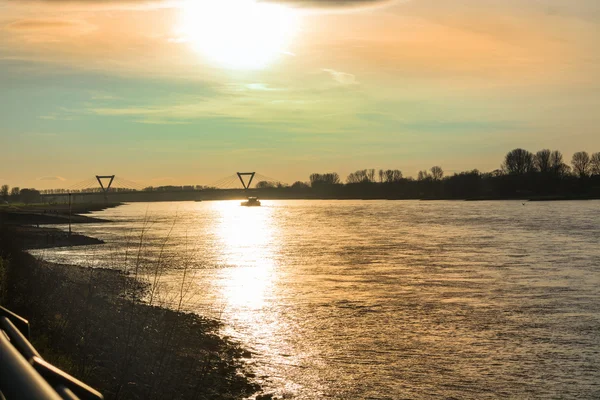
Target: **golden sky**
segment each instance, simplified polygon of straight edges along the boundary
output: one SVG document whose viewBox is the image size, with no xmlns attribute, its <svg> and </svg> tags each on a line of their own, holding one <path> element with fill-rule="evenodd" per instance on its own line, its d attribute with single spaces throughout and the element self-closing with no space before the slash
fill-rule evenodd
<svg viewBox="0 0 600 400">
<path fill-rule="evenodd" d="M 505 152 L 518 146 L 534 151 L 544 148 L 561 149 L 568 160 L 575 150 L 600 151 L 599 88 L 600 2 L 593 0 L 523 0 L 289 1 L 222 0 L 218 1 L 0 0 L 0 145 L 7 160 L 0 169 L 0 183 L 34 187 L 65 187 L 98 174 L 116 174 L 142 184 L 208 184 L 239 170 L 252 170 L 289 182 L 306 179 L 311 172 L 338 171 L 342 176 L 361 168 L 399 168 L 408 176 L 433 165 L 441 165 L 447 173 L 476 168 L 484 171 L 497 169 Z"/>
</svg>

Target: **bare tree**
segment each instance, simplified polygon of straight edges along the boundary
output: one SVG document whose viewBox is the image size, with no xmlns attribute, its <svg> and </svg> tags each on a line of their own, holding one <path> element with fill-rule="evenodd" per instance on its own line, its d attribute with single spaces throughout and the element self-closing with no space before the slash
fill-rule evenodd
<svg viewBox="0 0 600 400">
<path fill-rule="evenodd" d="M 550 159 L 550 167 L 553 174 L 557 175 L 561 175 L 561 173 L 564 168 L 562 167 L 566 165 L 563 161 L 563 156 L 561 152 L 557 150 L 551 152 Z"/>
<path fill-rule="evenodd" d="M 0 187 L 0 197 L 1 197 L 5 200 L 9 199 L 8 198 L 9 192 L 9 186 L 5 184 Z"/>
<path fill-rule="evenodd" d="M 319 186 L 340 184 L 340 179 L 338 173 L 328 173 L 322 174 L 314 173 L 310 175 L 310 183 L 312 187 Z"/>
<path fill-rule="evenodd" d="M 349 174 L 346 180 L 348 184 L 362 183 L 375 182 L 375 169 L 365 169 L 363 170 L 359 170 L 353 173 Z"/>
<path fill-rule="evenodd" d="M 359 170 L 357 171 L 349 174 L 346 179 L 346 183 L 349 184 L 354 184 L 364 182 L 366 179 L 366 170 Z"/>
<path fill-rule="evenodd" d="M 590 158 L 588 153 L 584 151 L 573 154 L 571 165 L 572 163 L 574 173 L 582 177 L 586 177 L 589 175 L 591 166 Z"/>
<path fill-rule="evenodd" d="M 379 182 L 382 183 L 384 180 L 384 176 L 385 172 L 381 169 L 379 169 L 378 174 L 379 178 Z"/>
<path fill-rule="evenodd" d="M 592 154 L 590 164 L 591 162 L 591 171 L 592 175 L 596 175 L 596 176 L 600 175 L 600 152 L 599 152 Z"/>
<path fill-rule="evenodd" d="M 401 171 L 397 169 L 396 169 L 392 171 L 392 182 L 398 182 L 402 180 L 403 179 L 403 175 Z"/>
<path fill-rule="evenodd" d="M 435 166 L 430 169 L 433 180 L 440 180 L 443 178 L 444 174 L 444 172 L 441 167 L 437 166 Z"/>
<path fill-rule="evenodd" d="M 332 184 L 330 185 L 339 184 L 340 182 L 340 178 L 338 174 L 336 173 L 326 173 L 328 174 L 324 174 L 324 179 L 327 184 Z"/>
<path fill-rule="evenodd" d="M 370 183 L 371 182 L 375 182 L 375 169 L 368 169 L 367 172 L 367 177 Z"/>
<path fill-rule="evenodd" d="M 392 182 L 393 176 L 393 171 L 391 170 L 387 170 L 384 172 L 384 176 L 385 182 L 389 183 Z"/>
<path fill-rule="evenodd" d="M 312 173 L 309 178 L 311 186 L 313 187 L 318 185 L 320 183 L 321 179 L 321 174 L 316 173 Z"/>
<path fill-rule="evenodd" d="M 397 170 L 389 170 L 383 171 L 384 175 L 384 182 L 389 183 L 395 183 L 401 181 L 403 177 L 403 175 L 401 171 L 396 169 Z"/>
<path fill-rule="evenodd" d="M 550 166 L 552 174 L 558 176 L 562 176 L 570 174 L 570 167 L 563 162 L 563 156 L 561 152 L 557 150 L 551 152 L 550 159 Z"/>
<path fill-rule="evenodd" d="M 427 170 L 423 170 L 418 172 L 418 178 L 416 178 L 420 181 L 426 180 L 431 178 Z"/>
<path fill-rule="evenodd" d="M 271 182 L 267 181 L 259 181 L 256 185 L 255 187 L 258 189 L 262 189 L 273 188 L 277 187 L 276 183 Z"/>
<path fill-rule="evenodd" d="M 557 150 L 551 152 L 550 159 L 550 163 L 552 168 L 555 168 L 560 165 L 563 164 L 563 156 L 561 152 Z"/>
<path fill-rule="evenodd" d="M 503 162 L 502 168 L 506 173 L 516 175 L 522 175 L 534 171 L 535 168 L 534 163 L 534 155 L 530 152 L 523 149 L 518 148 L 513 150 L 506 154 L 504 164 Z"/>
<path fill-rule="evenodd" d="M 546 174 L 551 171 L 551 158 L 552 152 L 548 149 L 544 149 L 539 151 L 535 154 L 534 159 L 535 168 L 540 172 Z"/>
</svg>

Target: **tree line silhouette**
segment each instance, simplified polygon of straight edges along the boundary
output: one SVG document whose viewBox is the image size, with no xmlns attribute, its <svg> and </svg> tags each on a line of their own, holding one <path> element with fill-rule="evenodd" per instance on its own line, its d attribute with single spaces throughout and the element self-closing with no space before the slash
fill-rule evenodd
<svg viewBox="0 0 600 400">
<path fill-rule="evenodd" d="M 483 173 L 476 169 L 445 176 L 442 167 L 434 165 L 431 169 L 419 171 L 416 179 L 404 176 L 400 170 L 366 169 L 356 171 L 348 175 L 344 184 L 337 173 L 311 174 L 308 182 L 295 182 L 289 189 L 310 193 L 316 197 L 339 198 L 436 199 L 496 199 L 529 198 L 549 199 L 556 198 L 600 198 L 600 151 L 591 155 L 584 151 L 575 153 L 571 160 L 571 166 L 567 165 L 561 152 L 557 150 L 544 149 L 534 153 L 518 148 L 508 152 L 499 168 L 491 172 Z M 281 189 L 264 182 L 259 182 L 262 188 Z"/>
<path fill-rule="evenodd" d="M 584 151 L 574 153 L 569 166 L 565 164 L 561 151 L 544 149 L 534 153 L 518 148 L 508 152 L 499 168 L 491 172 L 483 173 L 476 169 L 445 176 L 442 166 L 434 166 L 428 170 L 418 171 L 417 178 L 405 177 L 399 169 L 362 169 L 349 174 L 343 183 L 338 173 L 312 173 L 307 182 L 298 181 L 289 186 L 278 182 L 260 181 L 255 186 L 261 195 L 284 198 L 324 198 L 401 199 L 486 199 L 537 198 L 541 199 L 600 198 L 600 151 L 590 155 Z M 42 200 L 41 194 L 64 194 L 81 192 L 64 189 L 43 190 L 12 188 L 3 184 L 0 188 L 0 201 L 34 203 Z M 142 192 L 170 192 L 217 191 L 221 189 L 198 185 L 162 186 L 145 188 Z M 132 192 L 128 189 L 115 188 L 111 192 Z M 101 188 L 94 188 L 91 192 L 100 192 Z"/>
</svg>

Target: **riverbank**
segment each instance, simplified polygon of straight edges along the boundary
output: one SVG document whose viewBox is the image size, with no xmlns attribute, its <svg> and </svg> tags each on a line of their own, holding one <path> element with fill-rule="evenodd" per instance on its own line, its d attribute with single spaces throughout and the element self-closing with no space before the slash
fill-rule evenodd
<svg viewBox="0 0 600 400">
<path fill-rule="evenodd" d="M 66 205 L 33 205 L 9 206 L 0 208 L 0 227 L 9 226 L 15 241 L 22 250 L 42 249 L 56 247 L 65 247 L 100 244 L 105 243 L 101 240 L 74 233 L 70 234 L 62 229 L 50 228 L 46 225 L 60 225 L 92 223 L 102 223 L 107 221 L 81 214 L 97 211 L 120 205 L 119 203 L 105 205 L 80 205 L 70 210 Z M 40 224 L 47 226 L 40 228 Z"/>
<path fill-rule="evenodd" d="M 57 235 L 61 232 L 53 228 L 39 228 L 12 222 L 0 227 L 0 303 L 30 320 L 34 345 L 47 360 L 101 391 L 107 399 L 156 399 L 160 398 L 203 399 L 234 399 L 247 398 L 258 392 L 259 386 L 251 381 L 252 375 L 245 366 L 245 361 L 251 354 L 229 339 L 219 335 L 220 321 L 158 307 L 147 299 L 153 288 L 135 273 L 129 274 L 107 269 L 95 269 L 50 263 L 35 258 L 22 250 L 57 246 L 100 243 L 97 239 L 74 235 L 53 243 L 46 243 L 45 238 L 52 234 Z M 38 221 L 47 221 L 42 214 Z"/>
</svg>

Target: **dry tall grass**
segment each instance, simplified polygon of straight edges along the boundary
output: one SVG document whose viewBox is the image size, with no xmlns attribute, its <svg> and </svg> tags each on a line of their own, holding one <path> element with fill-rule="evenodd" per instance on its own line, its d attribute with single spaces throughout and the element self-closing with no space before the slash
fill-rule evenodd
<svg viewBox="0 0 600 400">
<path fill-rule="evenodd" d="M 153 223 L 146 221 L 139 235 L 115 256 L 111 258 L 112 262 L 123 261 L 121 270 L 98 268 L 99 262 L 90 255 L 88 268 L 48 263 L 20 251 L 15 245 L 0 240 L 0 256 L 11 261 L 10 268 L 5 269 L 6 305 L 31 320 L 34 335 L 33 341 L 43 355 L 51 362 L 102 391 L 107 399 L 147 399 L 170 398 L 193 399 L 234 399 L 246 397 L 257 391 L 258 387 L 245 377 L 244 352 L 239 346 L 219 335 L 220 321 L 182 312 L 184 306 L 192 301 L 194 284 L 191 263 L 194 257 L 192 251 L 183 259 L 175 259 L 168 249 L 175 220 L 156 257 L 147 254 L 146 235 Z M 181 276 L 176 290 L 166 290 L 164 275 L 176 266 Z"/>
</svg>

